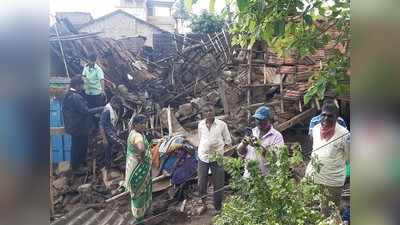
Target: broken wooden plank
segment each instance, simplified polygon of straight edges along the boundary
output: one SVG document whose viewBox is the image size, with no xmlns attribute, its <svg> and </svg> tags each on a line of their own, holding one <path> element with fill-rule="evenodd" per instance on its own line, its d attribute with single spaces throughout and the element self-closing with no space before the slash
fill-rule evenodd
<svg viewBox="0 0 400 225">
<path fill-rule="evenodd" d="M 224 114 L 230 115 L 229 107 L 226 97 L 225 89 L 225 85 L 223 81 L 223 80 L 220 79 L 218 82 L 219 90 L 221 96 L 221 100 L 223 104 L 224 110 Z"/>
<path fill-rule="evenodd" d="M 270 102 L 267 103 L 265 102 L 252 104 L 241 108 L 247 109 L 256 108 L 256 107 L 265 106 L 270 106 L 279 105 L 280 103 L 280 101 L 273 101 L 275 102 Z"/>
<path fill-rule="evenodd" d="M 299 114 L 287 121 L 278 125 L 276 129 L 281 132 L 304 120 L 307 118 L 308 118 L 315 114 L 316 110 L 314 107 L 311 108 Z"/>
<path fill-rule="evenodd" d="M 63 135 L 65 134 L 65 130 L 64 127 L 50 127 L 50 135 Z"/>
</svg>

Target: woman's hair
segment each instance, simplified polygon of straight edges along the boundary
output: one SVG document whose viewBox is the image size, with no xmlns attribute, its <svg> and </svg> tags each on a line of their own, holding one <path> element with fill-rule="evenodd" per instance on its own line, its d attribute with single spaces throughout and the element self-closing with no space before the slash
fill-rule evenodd
<svg viewBox="0 0 400 225">
<path fill-rule="evenodd" d="M 139 115 L 136 115 L 132 117 L 131 118 L 129 122 L 129 126 L 132 127 L 137 124 L 145 123 L 147 119 L 147 117 L 146 116 L 142 114 L 137 114 Z"/>
</svg>

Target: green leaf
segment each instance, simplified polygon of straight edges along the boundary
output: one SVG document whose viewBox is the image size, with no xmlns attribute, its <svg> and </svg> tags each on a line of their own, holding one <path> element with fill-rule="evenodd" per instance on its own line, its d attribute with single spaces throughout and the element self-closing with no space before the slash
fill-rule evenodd
<svg viewBox="0 0 400 225">
<path fill-rule="evenodd" d="M 273 23 L 274 29 L 274 36 L 278 37 L 283 35 L 285 32 L 285 22 L 282 20 L 278 20 Z"/>
<path fill-rule="evenodd" d="M 304 15 L 303 17 L 306 24 L 308 25 L 312 25 L 313 20 L 311 15 Z"/>
<path fill-rule="evenodd" d="M 331 16 L 336 18 L 341 12 L 342 11 L 337 10 L 339 11 L 333 11 Z"/>
<path fill-rule="evenodd" d="M 323 8 L 319 8 L 319 13 L 321 16 L 325 16 L 326 10 Z"/>
<path fill-rule="evenodd" d="M 247 0 L 237 0 L 237 4 L 239 11 L 243 11 L 248 7 L 249 3 L 249 1 Z"/>
<path fill-rule="evenodd" d="M 253 32 L 255 30 L 256 26 L 256 21 L 252 20 L 251 20 L 249 24 L 248 30 L 249 32 Z"/>
</svg>

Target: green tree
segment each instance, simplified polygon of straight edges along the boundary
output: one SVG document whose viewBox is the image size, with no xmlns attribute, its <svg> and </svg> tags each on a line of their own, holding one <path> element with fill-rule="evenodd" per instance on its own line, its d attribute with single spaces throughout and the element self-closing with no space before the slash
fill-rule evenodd
<svg viewBox="0 0 400 225">
<path fill-rule="evenodd" d="M 191 22 L 189 26 L 191 29 L 193 33 L 203 33 L 205 34 L 219 32 L 222 30 L 225 25 L 225 22 L 223 18 L 217 15 L 210 13 L 205 10 L 203 10 L 200 15 L 193 15 L 191 19 Z"/>
<path fill-rule="evenodd" d="M 312 84 L 304 100 L 307 104 L 313 97 L 322 98 L 327 88 L 336 90 L 339 95 L 349 86 L 341 81 L 348 79 L 346 74 L 350 66 L 349 60 L 350 60 L 348 48 L 350 39 L 350 0 L 236 0 L 238 13 L 237 13 L 235 22 L 231 32 L 233 36 L 232 44 L 236 44 L 244 47 L 252 44 L 257 40 L 263 40 L 279 54 L 284 55 L 292 49 L 297 49 L 302 57 L 314 53 L 316 49 L 321 48 L 330 42 L 334 42 L 333 48 L 328 50 L 330 54 L 327 65 L 323 65 L 321 72 L 313 75 Z M 338 31 L 338 35 L 332 35 L 330 32 L 333 28 Z M 344 51 L 337 51 L 334 47 L 341 46 Z M 321 24 L 316 20 L 325 20 Z M 336 66 L 340 66 L 340 68 L 333 68 Z"/>
<path fill-rule="evenodd" d="M 245 162 L 241 159 L 225 158 L 223 161 L 225 168 L 232 177 L 230 185 L 235 192 L 235 194 L 225 201 L 222 212 L 214 218 L 215 225 L 299 225 L 301 224 L 306 225 L 327 224 L 328 220 L 315 207 L 315 203 L 318 203 L 323 197 L 319 186 L 306 179 L 296 182 L 291 173 L 291 168 L 298 165 L 303 162 L 301 151 L 299 146 L 294 148 L 292 155 L 289 155 L 289 149 L 285 146 L 276 151 L 267 151 L 266 156 L 269 167 L 269 175 L 266 177 L 261 175 L 258 165 L 255 161 L 251 161 L 246 165 L 251 175 L 247 180 L 241 176 Z M 260 155 L 262 151 L 258 143 L 257 152 Z"/>
</svg>

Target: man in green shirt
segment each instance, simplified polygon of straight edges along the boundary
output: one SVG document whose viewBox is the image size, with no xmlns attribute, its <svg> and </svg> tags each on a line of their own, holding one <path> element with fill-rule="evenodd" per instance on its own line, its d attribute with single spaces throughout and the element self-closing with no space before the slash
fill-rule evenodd
<svg viewBox="0 0 400 225">
<path fill-rule="evenodd" d="M 105 105 L 104 76 L 103 70 L 96 64 L 97 54 L 90 54 L 88 57 L 88 63 L 84 68 L 82 74 L 84 78 L 85 84 L 85 93 L 87 102 L 89 108 L 93 108 L 100 107 Z M 94 128 L 98 128 L 99 118 L 93 117 Z"/>
<path fill-rule="evenodd" d="M 88 105 L 89 108 L 93 108 L 103 106 L 105 105 L 104 100 L 105 95 L 104 88 L 104 75 L 103 71 L 96 63 L 97 55 L 93 54 L 90 54 L 88 58 L 88 62 L 87 64 L 84 68 L 82 74 L 85 79 L 85 92 L 87 97 Z"/>
</svg>

